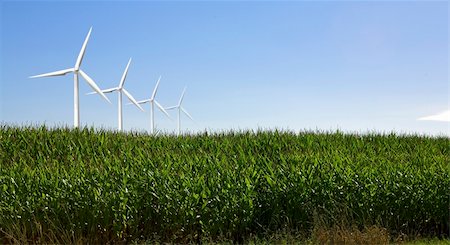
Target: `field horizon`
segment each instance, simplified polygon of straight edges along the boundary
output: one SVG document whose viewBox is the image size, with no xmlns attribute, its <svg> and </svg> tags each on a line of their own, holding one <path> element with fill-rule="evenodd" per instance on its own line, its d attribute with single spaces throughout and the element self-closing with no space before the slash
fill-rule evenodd
<svg viewBox="0 0 450 245">
<path fill-rule="evenodd" d="M 195 136 L 207 134 L 210 135 L 216 135 L 232 133 L 233 134 L 248 133 L 253 134 L 265 132 L 276 132 L 294 134 L 310 133 L 311 134 L 333 134 L 335 133 L 347 135 L 363 136 L 370 135 L 386 136 L 390 135 L 401 136 L 413 136 L 435 138 L 450 138 L 450 134 L 446 134 L 446 132 L 433 132 L 435 133 L 406 130 L 399 130 L 393 129 L 389 130 L 369 129 L 361 129 L 355 130 L 349 129 L 345 129 L 338 127 L 324 128 L 310 128 L 294 129 L 286 127 L 275 127 L 237 128 L 239 129 L 228 128 L 219 129 L 213 128 L 208 128 L 193 130 L 186 129 L 180 132 L 180 136 Z M 82 125 L 77 128 L 69 124 L 61 123 L 56 124 L 36 123 L 12 123 L 0 122 L 0 127 L 5 128 L 9 127 L 11 128 L 34 129 L 45 128 L 48 130 L 56 130 L 60 129 L 69 130 L 88 130 L 98 132 L 104 132 L 119 133 L 144 136 L 157 136 L 161 135 L 172 136 L 176 136 L 176 129 L 171 130 L 154 128 L 156 133 L 152 134 L 149 129 L 135 128 L 125 129 L 121 131 L 114 127 L 102 125 L 98 126 L 93 124 L 89 125 Z"/>
</svg>

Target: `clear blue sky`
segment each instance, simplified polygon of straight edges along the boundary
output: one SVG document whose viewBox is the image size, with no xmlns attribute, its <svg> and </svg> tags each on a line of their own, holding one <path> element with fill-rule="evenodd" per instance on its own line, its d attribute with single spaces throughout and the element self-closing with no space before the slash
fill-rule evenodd
<svg viewBox="0 0 450 245">
<path fill-rule="evenodd" d="M 73 79 L 71 75 L 51 78 L 28 79 L 32 75 L 73 67 L 85 36 L 92 25 L 93 29 L 82 67 L 103 89 L 117 86 L 129 57 L 134 57 L 125 86 L 137 100 L 149 98 L 159 75 L 163 75 L 157 99 L 164 106 L 175 105 L 184 86 L 188 86 L 184 105 L 197 122 L 192 124 L 186 117 L 182 118 L 183 128 L 193 131 L 208 129 L 214 130 L 272 128 L 296 130 L 311 129 L 356 131 L 413 132 L 430 134 L 449 133 L 449 122 L 416 121 L 420 117 L 436 114 L 449 109 L 449 92 L 448 61 L 449 39 L 448 2 L 406 1 L 360 2 L 356 1 L 310 2 L 213 2 L 100 1 L 96 2 L 80 1 L 71 2 L 43 1 L 1 1 L 1 50 L 0 121 L 17 124 L 73 125 Z M 117 128 L 117 94 L 108 94 L 113 104 L 108 104 L 98 96 L 85 96 L 92 89 L 80 79 L 80 105 L 82 125 L 109 128 Z M 145 114 L 130 104 L 124 108 L 124 129 L 149 130 L 149 105 L 145 104 Z M 159 129 L 174 131 L 177 123 L 165 119 L 162 113 L 156 112 L 156 122 Z"/>
</svg>

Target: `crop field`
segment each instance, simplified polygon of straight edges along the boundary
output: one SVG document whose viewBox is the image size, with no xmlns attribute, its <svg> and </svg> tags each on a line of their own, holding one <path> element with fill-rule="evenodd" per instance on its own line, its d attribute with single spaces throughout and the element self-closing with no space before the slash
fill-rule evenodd
<svg viewBox="0 0 450 245">
<path fill-rule="evenodd" d="M 103 130 L 36 127 L 17 127 L 2 125 L 0 129 L 0 243 L 50 242 L 67 243 L 90 241 L 94 243 L 145 241 L 173 242 L 180 243 L 206 241 L 246 241 L 250 237 L 263 237 L 282 231 L 291 231 L 296 234 L 303 234 L 303 239 L 317 239 L 318 230 L 329 230 L 345 227 L 361 231 L 376 227 L 386 233 L 391 241 L 400 236 L 449 237 L 450 139 L 445 137 L 367 133 L 362 135 L 337 132 L 323 132 L 247 131 L 177 136 L 169 135 L 153 136 L 141 133 L 121 133 Z"/>
</svg>

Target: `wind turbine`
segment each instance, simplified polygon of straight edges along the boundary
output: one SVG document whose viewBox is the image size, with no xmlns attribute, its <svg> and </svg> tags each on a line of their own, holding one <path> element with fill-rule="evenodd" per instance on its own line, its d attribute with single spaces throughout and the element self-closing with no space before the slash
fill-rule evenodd
<svg viewBox="0 0 450 245">
<path fill-rule="evenodd" d="M 122 93 L 126 95 L 131 102 L 135 105 L 141 110 L 144 111 L 142 107 L 141 107 L 130 93 L 123 87 L 128 71 L 130 64 L 132 59 L 130 58 L 128 63 L 123 74 L 118 87 L 102 90 L 101 92 L 105 93 L 109 93 L 117 91 L 118 93 L 118 131 L 122 131 L 123 127 L 122 98 Z M 92 93 L 87 93 L 90 94 L 94 94 L 98 92 L 90 92 Z"/>
<path fill-rule="evenodd" d="M 180 131 L 181 117 L 181 111 L 193 121 L 194 121 L 190 114 L 181 106 L 184 96 L 186 89 L 186 87 L 185 87 L 182 93 L 178 103 L 176 106 L 167 107 L 166 110 L 177 109 L 178 109 L 178 116 L 177 131 L 177 135 L 180 135 Z"/>
<path fill-rule="evenodd" d="M 80 69 L 80 66 L 84 56 L 86 48 L 92 29 L 91 27 L 86 37 L 79 54 L 74 67 L 66 69 L 48 73 L 32 76 L 30 78 L 48 77 L 55 76 L 60 76 L 65 75 L 69 73 L 74 73 L 74 127 L 79 127 L 80 123 L 79 102 L 79 79 L 78 75 L 81 75 L 92 88 L 93 89 L 106 100 L 110 103 L 110 101 L 100 89 L 94 81 L 94 80 L 87 75 L 84 71 Z"/>
<path fill-rule="evenodd" d="M 161 76 L 160 76 L 153 91 L 151 98 L 137 102 L 139 104 L 150 103 L 151 105 L 150 115 L 151 117 L 151 133 L 154 134 L 154 103 L 158 107 L 161 112 L 163 112 L 170 120 L 170 116 L 167 112 L 155 99 L 156 93 L 160 82 Z"/>
</svg>

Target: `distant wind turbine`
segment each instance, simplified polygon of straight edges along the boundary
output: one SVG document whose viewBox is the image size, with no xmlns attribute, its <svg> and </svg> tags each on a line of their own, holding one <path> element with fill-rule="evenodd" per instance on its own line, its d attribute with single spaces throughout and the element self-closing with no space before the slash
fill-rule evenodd
<svg viewBox="0 0 450 245">
<path fill-rule="evenodd" d="M 184 96 L 186 89 L 186 87 L 185 87 L 182 93 L 178 103 L 176 106 L 167 107 L 166 110 L 178 109 L 178 114 L 177 131 L 177 135 L 180 135 L 181 116 L 181 111 L 193 121 L 194 121 L 190 114 L 181 106 Z"/>
<path fill-rule="evenodd" d="M 139 104 L 150 103 L 151 105 L 150 115 L 151 117 L 151 133 L 154 134 L 154 125 L 155 127 L 154 120 L 154 103 L 158 107 L 161 112 L 163 112 L 170 120 L 170 116 L 167 112 L 155 99 L 155 98 L 157 91 L 161 78 L 161 76 L 160 76 L 153 91 L 151 98 L 149 99 L 144 100 L 136 102 Z"/>
<path fill-rule="evenodd" d="M 128 63 L 123 74 L 118 87 L 103 90 L 100 92 L 106 93 L 110 93 L 116 91 L 118 92 L 118 130 L 122 132 L 123 126 L 123 122 L 122 103 L 122 93 L 126 95 L 131 102 L 135 105 L 141 110 L 144 111 L 142 107 L 141 107 L 130 93 L 123 87 L 125 82 L 130 64 L 132 59 L 130 58 Z M 94 94 L 98 92 L 90 92 L 92 93 L 87 93 L 90 94 Z"/>
<path fill-rule="evenodd" d="M 86 48 L 92 29 L 91 27 L 86 37 L 81 49 L 74 67 L 68 69 L 42 74 L 29 77 L 32 78 L 47 77 L 56 76 L 60 76 L 65 75 L 69 73 L 74 73 L 74 127 L 79 127 L 80 123 L 79 102 L 79 88 L 78 75 L 82 76 L 92 88 L 94 90 L 106 100 L 110 103 L 110 101 L 100 89 L 94 81 L 93 79 L 88 76 L 85 72 L 80 69 L 80 66 L 84 56 Z"/>
</svg>

